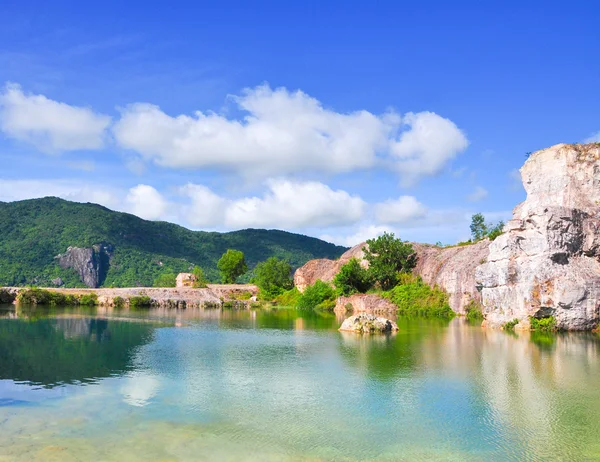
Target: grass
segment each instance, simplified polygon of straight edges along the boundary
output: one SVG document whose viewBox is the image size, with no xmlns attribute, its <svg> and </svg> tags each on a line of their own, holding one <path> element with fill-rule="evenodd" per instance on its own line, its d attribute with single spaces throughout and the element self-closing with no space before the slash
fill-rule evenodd
<svg viewBox="0 0 600 462">
<path fill-rule="evenodd" d="M 81 296 L 79 300 L 79 304 L 85 306 L 94 306 L 98 304 L 98 298 L 97 294 L 93 293 L 89 293 L 91 294 L 86 294 Z"/>
<path fill-rule="evenodd" d="M 113 304 L 114 308 L 119 309 L 121 309 L 125 307 L 126 301 L 125 299 L 119 296 L 118 296 L 113 299 Z"/>
<path fill-rule="evenodd" d="M 129 304 L 130 308 L 146 308 L 151 306 L 152 302 L 151 298 L 148 296 L 134 296 L 129 299 Z"/>
<path fill-rule="evenodd" d="M 550 316 L 538 318 L 531 316 L 529 318 L 531 327 L 531 331 L 532 330 L 543 332 L 554 332 L 558 330 L 556 324 L 556 319 L 554 316 Z"/>
<path fill-rule="evenodd" d="M 442 290 L 437 287 L 431 287 L 427 284 L 418 276 L 410 274 L 402 274 L 400 280 L 400 284 L 389 291 L 383 292 L 380 294 L 388 299 L 398 307 L 397 314 L 399 315 L 433 317 L 452 318 L 457 314 L 450 307 L 448 301 L 448 295 Z"/>
<path fill-rule="evenodd" d="M 480 304 L 474 300 L 471 300 L 467 306 L 465 307 L 466 319 L 471 322 L 479 322 L 483 321 L 484 317 L 482 312 L 482 308 Z"/>
<path fill-rule="evenodd" d="M 20 291 L 16 299 L 19 304 L 30 305 L 59 306 L 76 306 L 80 304 L 80 300 L 77 296 L 68 294 L 59 293 L 33 287 L 26 289 Z"/>
<path fill-rule="evenodd" d="M 507 322 L 502 325 L 502 329 L 506 330 L 507 331 L 514 331 L 515 327 L 519 322 L 519 320 L 515 318 L 515 319 L 512 320 Z"/>
</svg>

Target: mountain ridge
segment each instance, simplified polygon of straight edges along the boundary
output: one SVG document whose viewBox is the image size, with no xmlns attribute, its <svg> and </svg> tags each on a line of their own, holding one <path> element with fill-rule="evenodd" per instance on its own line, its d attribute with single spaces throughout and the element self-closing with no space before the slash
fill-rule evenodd
<svg viewBox="0 0 600 462">
<path fill-rule="evenodd" d="M 149 221 L 127 213 L 114 211 L 99 204 L 72 202 L 54 196 L 13 202 L 0 202 L 0 285 L 8 286 L 37 285 L 53 285 L 59 278 L 65 286 L 83 287 L 80 275 L 74 269 L 61 267 L 57 258 L 70 248 L 92 249 L 96 246 L 110 248 L 108 268 L 100 285 L 119 287 L 150 286 L 160 273 L 187 271 L 195 265 L 202 267 L 209 280 L 218 281 L 217 260 L 229 247 L 244 251 L 250 268 L 271 255 L 287 259 L 295 269 L 313 258 L 337 258 L 347 249 L 312 237 L 280 230 L 251 228 L 223 233 L 190 230 L 180 225 L 164 221 Z"/>
</svg>

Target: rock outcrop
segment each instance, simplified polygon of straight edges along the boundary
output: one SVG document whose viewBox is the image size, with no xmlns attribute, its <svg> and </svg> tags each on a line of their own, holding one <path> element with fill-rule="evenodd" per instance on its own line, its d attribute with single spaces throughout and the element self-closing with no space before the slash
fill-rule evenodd
<svg viewBox="0 0 600 462">
<path fill-rule="evenodd" d="M 390 333 L 398 331 L 398 327 L 397 324 L 388 319 L 370 314 L 366 313 L 359 313 L 358 315 L 352 316 L 344 320 L 339 330 L 348 332 L 363 333 L 369 334 L 374 333 Z"/>
<path fill-rule="evenodd" d="M 472 300 L 480 302 L 481 298 L 475 280 L 475 268 L 486 260 L 489 250 L 490 240 L 484 240 L 476 244 L 467 246 L 444 248 L 423 244 L 413 244 L 417 257 L 417 265 L 414 272 L 422 277 L 424 281 L 431 285 L 437 285 L 449 294 L 449 303 L 451 308 L 458 313 L 464 313 L 465 306 Z M 296 271 L 294 278 L 295 285 L 301 291 L 318 280 L 330 282 L 340 270 L 341 266 L 353 257 L 358 258 L 363 266 L 368 267 L 368 261 L 362 260 L 363 255 L 362 249 L 367 243 L 361 243 L 346 252 L 336 261 L 323 259 L 310 261 Z M 365 298 L 357 304 L 371 303 L 373 309 L 378 304 L 371 299 Z M 346 305 L 347 301 L 338 301 L 339 311 Z M 378 312 L 367 309 L 361 311 Z"/>
<path fill-rule="evenodd" d="M 529 328 L 529 316 L 540 317 L 555 316 L 558 328 L 573 330 L 591 329 L 598 324 L 600 300 L 600 144 L 576 145 L 561 144 L 533 153 L 520 170 L 527 196 L 526 200 L 514 209 L 513 218 L 505 225 L 504 233 L 491 244 L 487 262 L 476 269 L 476 279 L 481 289 L 485 318 L 484 325 L 498 327 L 509 320 L 518 319 L 522 328 Z"/>
<path fill-rule="evenodd" d="M 358 313 L 363 312 L 373 314 L 395 314 L 398 307 L 388 300 L 375 294 L 355 294 L 347 297 L 338 297 L 334 311 L 337 313 L 344 314 L 348 312 Z"/>
<path fill-rule="evenodd" d="M 89 248 L 68 247 L 66 253 L 57 256 L 59 265 L 63 268 L 71 268 L 75 270 L 84 284 L 91 288 L 98 288 L 104 280 L 108 271 L 110 257 L 113 250 L 111 246 L 99 245 L 95 245 Z"/>
<path fill-rule="evenodd" d="M 366 243 L 362 243 L 353 247 L 344 253 L 338 260 L 320 259 L 311 260 L 301 267 L 297 269 L 294 275 L 294 285 L 302 293 L 308 285 L 313 285 L 318 279 L 327 282 L 332 281 L 342 266 L 352 258 L 356 258 L 361 261 L 361 266 L 368 267 L 368 262 L 363 259 L 364 253 L 362 250 Z"/>
</svg>

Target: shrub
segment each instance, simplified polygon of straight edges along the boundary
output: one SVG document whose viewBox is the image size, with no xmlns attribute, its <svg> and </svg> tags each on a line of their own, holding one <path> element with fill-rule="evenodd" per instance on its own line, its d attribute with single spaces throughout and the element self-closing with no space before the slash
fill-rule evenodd
<svg viewBox="0 0 600 462">
<path fill-rule="evenodd" d="M 203 271 L 199 266 L 195 266 L 193 270 L 193 274 L 195 278 L 193 285 L 194 288 L 206 288 L 207 286 L 207 282 Z"/>
<path fill-rule="evenodd" d="M 298 306 L 299 301 L 302 296 L 299 290 L 295 286 L 289 290 L 284 292 L 276 297 L 275 301 L 278 305 L 288 307 L 294 307 Z"/>
<path fill-rule="evenodd" d="M 151 297 L 147 296 L 134 296 L 129 299 L 129 304 L 130 308 L 143 308 L 150 307 L 152 303 Z"/>
<path fill-rule="evenodd" d="M 478 322 L 483 320 L 484 318 L 482 311 L 481 305 L 474 300 L 471 300 L 465 308 L 465 312 L 467 320 L 474 322 Z"/>
<path fill-rule="evenodd" d="M 98 304 L 98 298 L 97 294 L 93 293 L 89 293 L 91 294 L 85 294 L 81 296 L 79 300 L 79 304 L 85 306 L 94 306 Z"/>
<path fill-rule="evenodd" d="M 518 318 L 517 320 L 516 318 L 510 321 L 509 321 L 502 325 L 502 329 L 509 331 L 514 331 L 516 325 L 520 322 Z"/>
<path fill-rule="evenodd" d="M 176 287 L 176 280 L 177 276 L 173 273 L 164 273 L 160 275 L 154 280 L 153 287 L 163 287 L 167 288 L 172 287 Z"/>
<path fill-rule="evenodd" d="M 449 306 L 447 293 L 436 287 L 432 288 L 422 281 L 420 277 L 407 274 L 402 276 L 402 283 L 391 290 L 382 294 L 398 307 L 397 314 L 402 315 L 434 316 L 447 318 L 451 318 L 456 315 Z"/>
<path fill-rule="evenodd" d="M 73 295 L 69 295 L 37 288 L 28 288 L 20 291 L 17 297 L 17 302 L 21 304 L 32 305 L 64 306 L 73 306 L 79 304 L 79 300 Z"/>
<path fill-rule="evenodd" d="M 544 332 L 553 332 L 557 330 L 556 324 L 556 320 L 554 316 L 550 316 L 538 318 L 531 316 L 529 317 L 531 329 L 534 330 Z"/>
<path fill-rule="evenodd" d="M 410 271 L 416 264 L 416 255 L 411 244 L 396 238 L 393 233 L 385 233 L 375 239 L 367 240 L 367 247 L 363 247 L 364 257 L 369 263 L 369 272 L 374 280 L 382 290 L 389 290 L 397 284 L 398 280 L 398 273 Z"/>
<path fill-rule="evenodd" d="M 342 266 L 339 272 L 334 279 L 334 284 L 337 290 L 340 295 L 348 296 L 357 293 L 364 293 L 370 289 L 373 283 L 373 279 L 369 271 L 361 266 L 359 260 L 355 258 L 351 258 L 348 262 Z"/>
<path fill-rule="evenodd" d="M 334 309 L 336 295 L 332 286 L 318 279 L 312 286 L 308 286 L 298 300 L 297 307 L 301 309 Z"/>
<path fill-rule="evenodd" d="M 120 309 L 124 307 L 125 305 L 125 299 L 119 296 L 118 296 L 113 299 L 113 304 L 114 308 Z"/>
<path fill-rule="evenodd" d="M 293 280 L 291 275 L 292 269 L 291 265 L 285 260 L 281 260 L 276 257 L 271 257 L 265 261 L 257 264 L 254 271 L 254 276 L 251 281 L 259 287 L 261 298 L 267 300 L 271 300 L 293 287 Z"/>
</svg>

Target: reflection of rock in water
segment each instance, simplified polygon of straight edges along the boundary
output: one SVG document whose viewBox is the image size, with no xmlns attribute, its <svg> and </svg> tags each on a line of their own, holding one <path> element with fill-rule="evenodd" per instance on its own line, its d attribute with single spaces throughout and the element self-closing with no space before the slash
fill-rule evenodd
<svg viewBox="0 0 600 462">
<path fill-rule="evenodd" d="M 110 339 L 110 332 L 108 329 L 108 320 L 104 319 L 66 318 L 57 318 L 55 327 L 63 333 L 65 338 L 85 337 L 92 341 L 101 342 Z"/>
<path fill-rule="evenodd" d="M 0 379 L 7 379 L 51 387 L 67 383 L 92 382 L 99 378 L 122 373 L 130 369 L 132 356 L 135 350 L 151 340 L 154 327 L 147 323 L 128 322 L 97 319 L 71 318 L 48 319 L 32 321 L 0 319 Z"/>
</svg>

